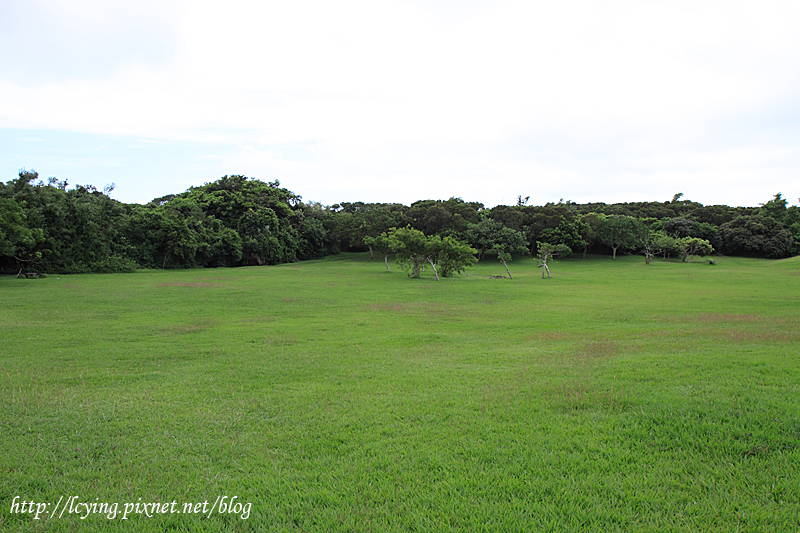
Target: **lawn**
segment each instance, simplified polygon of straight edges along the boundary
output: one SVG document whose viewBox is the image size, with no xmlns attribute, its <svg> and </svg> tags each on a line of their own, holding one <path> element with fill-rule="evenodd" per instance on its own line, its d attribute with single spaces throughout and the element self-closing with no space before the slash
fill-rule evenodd
<svg viewBox="0 0 800 533">
<path fill-rule="evenodd" d="M 436 282 L 430 270 L 417 280 L 362 254 L 343 254 L 322 260 L 271 267 L 139 272 L 134 274 L 56 276 L 35 280 L 0 277 L 0 526 L 3 531 L 655 531 L 798 531 L 800 516 L 800 258 L 778 261 L 720 257 L 715 265 L 658 261 L 646 266 L 642 257 L 577 257 L 552 264 L 553 279 L 543 280 L 533 258 L 509 263 L 514 280 L 488 278 L 506 273 L 501 263 L 487 259 L 462 275 Z M 207 512 L 223 495 L 239 504 L 237 513 Z M 49 504 L 40 514 L 11 511 L 21 501 Z M 175 502 L 172 512 L 144 514 L 142 504 Z M 206 512 L 182 512 L 186 504 L 204 503 Z M 118 503 L 115 517 L 99 505 Z M 94 514 L 75 504 L 94 503 Z"/>
</svg>

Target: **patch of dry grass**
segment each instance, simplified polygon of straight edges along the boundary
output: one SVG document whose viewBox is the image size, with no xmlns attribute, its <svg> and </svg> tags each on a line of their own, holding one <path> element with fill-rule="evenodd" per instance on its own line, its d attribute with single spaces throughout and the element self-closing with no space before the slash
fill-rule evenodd
<svg viewBox="0 0 800 533">
<path fill-rule="evenodd" d="M 213 287 L 221 287 L 222 285 L 217 283 L 201 282 L 185 282 L 183 283 L 161 283 L 160 286 L 163 287 L 202 287 L 206 288 Z"/>
<path fill-rule="evenodd" d="M 569 332 L 561 331 L 549 331 L 545 332 L 535 332 L 527 334 L 525 337 L 526 340 L 549 341 L 557 341 L 568 340 L 572 338 L 572 336 Z"/>
<path fill-rule="evenodd" d="M 202 332 L 210 328 L 214 325 L 214 321 L 210 319 L 202 319 L 185 324 L 161 328 L 158 328 L 158 332 L 162 334 L 175 335 L 179 335 L 194 334 Z"/>
<path fill-rule="evenodd" d="M 595 340 L 587 343 L 579 347 L 575 352 L 575 356 L 579 358 L 598 359 L 603 359 L 619 355 L 620 351 L 620 345 L 617 341 L 609 340 Z"/>
<path fill-rule="evenodd" d="M 401 311 L 406 308 L 406 304 L 394 303 L 373 303 L 370 307 L 372 311 Z"/>
</svg>

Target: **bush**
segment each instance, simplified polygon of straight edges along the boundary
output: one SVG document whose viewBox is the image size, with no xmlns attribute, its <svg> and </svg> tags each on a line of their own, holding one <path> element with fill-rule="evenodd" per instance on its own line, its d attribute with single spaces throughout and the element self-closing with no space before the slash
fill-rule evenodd
<svg viewBox="0 0 800 533">
<path fill-rule="evenodd" d="M 92 265 L 90 269 L 92 272 L 101 273 L 131 273 L 135 271 L 138 265 L 135 262 L 128 258 L 114 254 L 103 260 Z"/>
</svg>

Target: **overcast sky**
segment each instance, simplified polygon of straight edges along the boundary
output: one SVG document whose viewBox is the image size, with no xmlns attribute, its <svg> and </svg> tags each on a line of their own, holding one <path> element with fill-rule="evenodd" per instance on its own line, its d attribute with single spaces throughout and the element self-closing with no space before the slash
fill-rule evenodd
<svg viewBox="0 0 800 533">
<path fill-rule="evenodd" d="M 504 1 L 500 0 L 172 2 L 168 1 L 0 0 L 0 181 L 13 180 L 22 166 L 75 184 L 116 185 L 114 199 L 141 203 L 234 173 L 275 181 L 305 198 L 328 205 L 343 201 L 400 202 L 457 197 L 487 205 L 512 204 L 520 194 L 536 205 L 551 201 L 667 201 L 676 193 L 705 204 L 756 205 L 781 192 L 794 204 L 800 195 L 800 3 L 796 1 Z"/>
</svg>

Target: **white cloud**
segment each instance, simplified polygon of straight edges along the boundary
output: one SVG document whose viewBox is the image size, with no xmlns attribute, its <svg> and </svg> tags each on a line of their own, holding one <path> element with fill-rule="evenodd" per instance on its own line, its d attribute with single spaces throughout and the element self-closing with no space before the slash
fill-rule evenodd
<svg viewBox="0 0 800 533">
<path fill-rule="evenodd" d="M 638 192 L 662 195 L 661 181 L 672 181 L 716 191 L 723 176 L 741 176 L 741 199 L 764 184 L 797 186 L 785 176 L 796 175 L 798 160 L 780 151 L 796 149 L 796 137 L 776 152 L 765 145 L 766 133 L 742 129 L 733 145 L 707 147 L 732 134 L 719 126 L 795 104 L 800 74 L 800 5 L 795 2 L 467 2 L 226 2 L 156 3 L 126 7 L 86 0 L 38 3 L 50 25 L 56 16 L 66 26 L 103 28 L 93 45 L 112 47 L 114 64 L 99 60 L 96 71 L 81 70 L 81 76 L 0 78 L 0 127 L 56 129 L 188 142 L 221 143 L 229 147 L 218 163 L 232 167 L 206 166 L 207 172 L 248 173 L 267 180 L 279 176 L 298 181 L 297 192 L 313 199 L 316 191 L 373 191 L 376 196 L 395 194 L 417 198 L 455 194 L 492 203 L 543 187 L 555 200 L 592 191 L 605 199 Z M 86 50 L 86 38 L 63 42 L 66 52 Z M 715 201 L 734 202 L 731 187 Z M 746 165 L 740 160 L 747 152 L 761 154 Z M 30 69 L 35 69 L 43 54 L 35 52 Z M 749 185 L 758 174 L 762 183 Z"/>
</svg>

